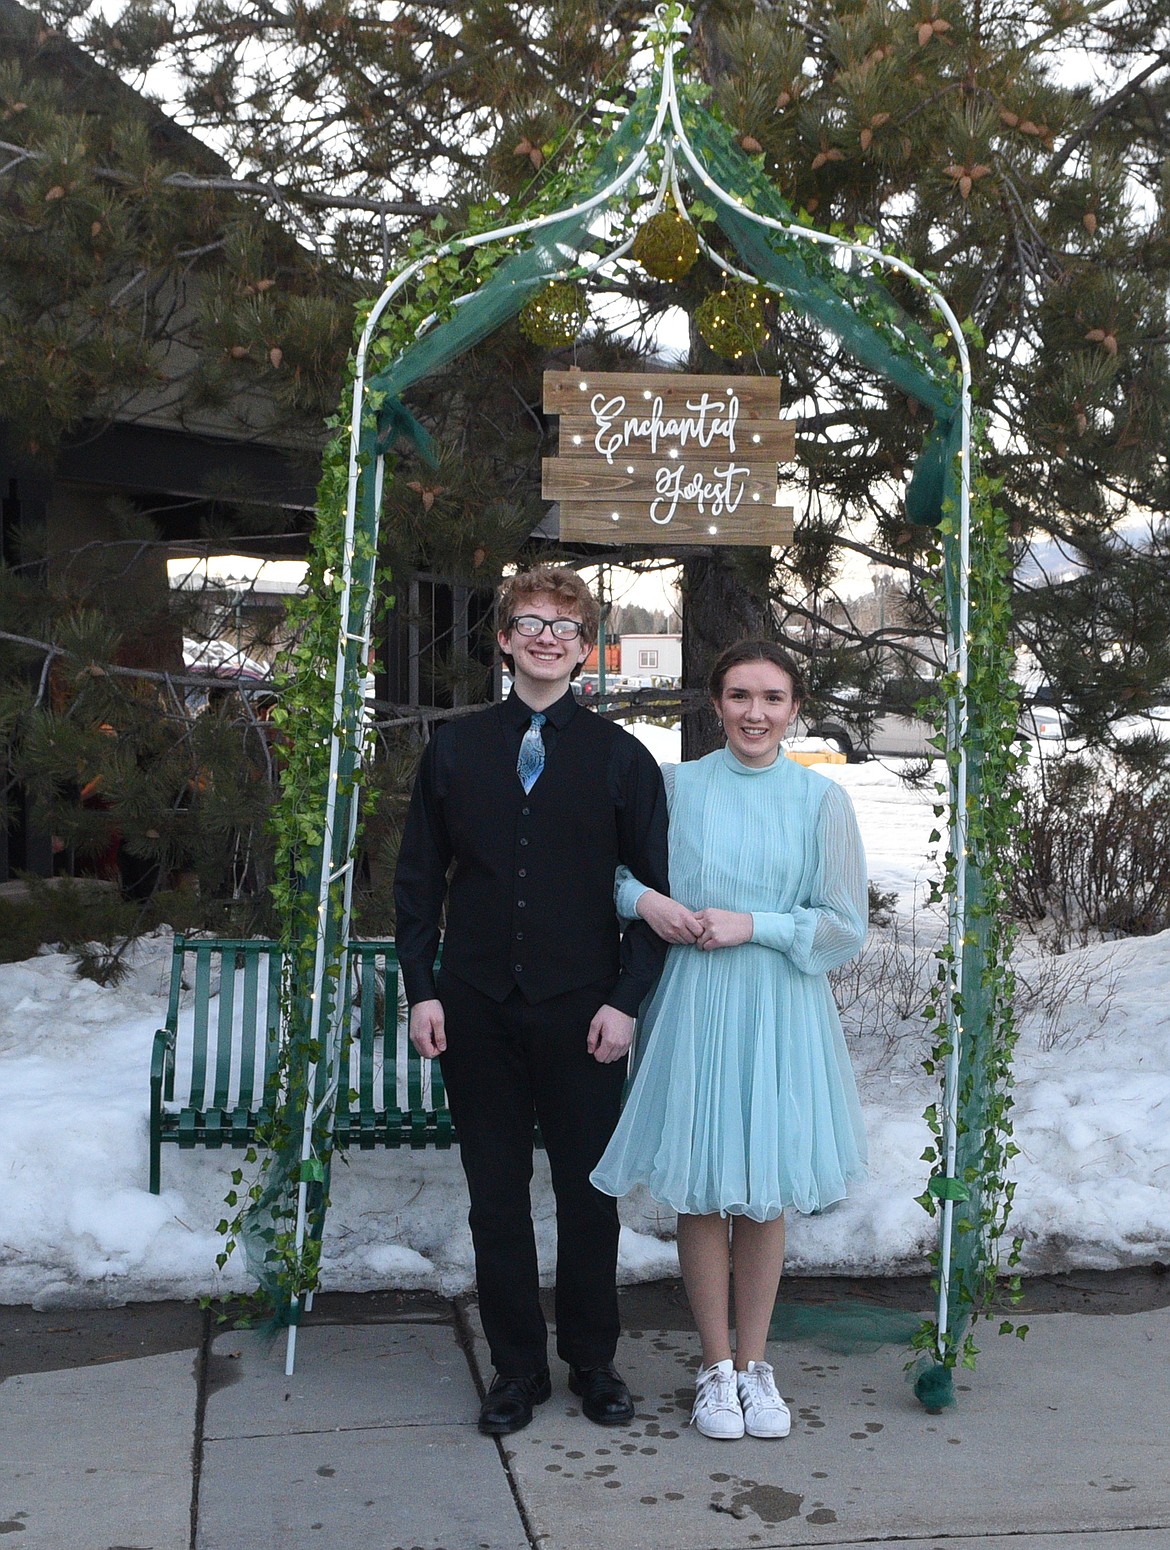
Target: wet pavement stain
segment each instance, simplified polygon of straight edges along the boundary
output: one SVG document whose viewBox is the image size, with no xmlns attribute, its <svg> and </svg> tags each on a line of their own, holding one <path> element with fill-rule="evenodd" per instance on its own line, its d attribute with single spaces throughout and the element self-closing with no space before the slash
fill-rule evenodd
<svg viewBox="0 0 1170 1550">
<path fill-rule="evenodd" d="M 208 1397 L 240 1382 L 243 1376 L 241 1356 L 240 1351 L 222 1354 L 212 1353 L 208 1356 L 206 1368 L 206 1393 Z"/>
<path fill-rule="evenodd" d="M 763 1484 L 756 1484 L 732 1497 L 731 1508 L 733 1515 L 740 1516 L 742 1510 L 753 1512 L 765 1523 L 773 1525 L 789 1520 L 799 1514 L 804 1500 L 803 1495 L 786 1491 L 779 1487 Z"/>
<path fill-rule="evenodd" d="M 806 1515 L 805 1522 L 816 1525 L 834 1523 L 838 1521 L 836 1513 L 830 1509 L 824 1508 L 819 1508 Z"/>
</svg>

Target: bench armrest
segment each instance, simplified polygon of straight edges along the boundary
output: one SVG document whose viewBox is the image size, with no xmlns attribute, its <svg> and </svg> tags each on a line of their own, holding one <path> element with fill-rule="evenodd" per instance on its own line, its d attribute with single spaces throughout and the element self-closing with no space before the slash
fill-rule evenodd
<svg viewBox="0 0 1170 1550">
<path fill-rule="evenodd" d="M 149 1187 L 151 1194 L 160 1194 L 162 1120 L 162 1104 L 165 1096 L 169 1101 L 173 1096 L 175 1043 L 175 1029 L 158 1029 L 153 1040 L 150 1080 L 150 1176 Z"/>
</svg>

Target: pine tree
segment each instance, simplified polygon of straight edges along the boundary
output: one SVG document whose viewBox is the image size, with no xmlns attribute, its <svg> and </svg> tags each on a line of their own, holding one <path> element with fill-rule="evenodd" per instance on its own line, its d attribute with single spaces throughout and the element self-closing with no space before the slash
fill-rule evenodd
<svg viewBox="0 0 1170 1550">
<path fill-rule="evenodd" d="M 1018 625 L 1079 731 L 1100 739 L 1115 708 L 1138 711 L 1165 693 L 1165 546 L 1141 542 L 1125 523 L 1136 513 L 1160 522 L 1167 507 L 1166 188 L 1167 7 L 1159 0 L 1118 9 L 1072 0 L 812 0 L 765 5 L 715 0 L 699 7 L 691 57 L 743 147 L 815 221 L 866 228 L 939 277 L 944 291 L 983 333 L 974 368 L 990 436 L 987 461 L 1019 544 L 1050 538 L 1083 564 L 1075 582 L 1019 580 Z M 354 290 L 373 291 L 412 230 L 442 205 L 450 222 L 492 189 L 519 206 L 558 165 L 558 149 L 631 79 L 635 5 L 470 3 L 458 9 L 406 0 L 389 14 L 369 0 L 293 4 L 133 1 L 110 21 L 82 0 L 63 0 L 45 12 L 131 81 L 163 61 L 182 81 L 178 117 L 221 149 L 238 185 L 272 186 L 263 208 Z M 901 573 L 908 618 L 926 624 L 921 595 L 922 534 L 905 524 L 900 487 L 927 430 L 920 408 L 874 380 L 804 318 L 779 311 L 753 368 L 777 372 L 797 427 L 802 499 L 797 538 L 775 566 L 748 552 L 691 559 L 686 570 L 687 634 L 706 654 L 730 635 L 779 617 L 807 661 L 821 699 L 850 683 L 873 691 L 880 675 L 873 631 L 824 624 L 847 551 L 881 560 Z M 414 401 L 442 432 L 449 454 L 439 477 L 396 491 L 395 540 L 480 574 L 494 569 L 537 505 L 540 354 L 509 328 L 450 376 L 421 386 Z M 269 298 L 224 278 L 218 361 L 238 370 L 267 368 Z M 645 318 L 694 293 L 628 277 L 617 282 Z M 627 361 L 637 349 L 625 339 L 594 343 L 597 360 Z M 934 328 L 914 290 L 894 284 L 900 302 Z M 236 259 L 234 272 L 254 287 L 268 270 Z M 713 363 L 696 337 L 691 369 Z"/>
</svg>

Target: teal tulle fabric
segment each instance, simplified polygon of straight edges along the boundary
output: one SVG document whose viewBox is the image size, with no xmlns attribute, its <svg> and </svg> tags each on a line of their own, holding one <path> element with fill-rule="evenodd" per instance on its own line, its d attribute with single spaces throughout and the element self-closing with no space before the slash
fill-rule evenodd
<svg viewBox="0 0 1170 1550">
<path fill-rule="evenodd" d="M 671 946 L 660 984 L 641 1011 L 632 1086 L 614 1137 L 591 1177 L 597 1188 L 616 1196 L 644 1183 L 654 1198 L 680 1212 L 742 1214 L 756 1220 L 773 1220 L 788 1206 L 810 1213 L 844 1197 L 849 1181 L 865 1174 L 866 1144 L 853 1075 L 826 974 L 859 951 L 868 927 L 865 858 L 850 800 L 834 782 L 783 757 L 764 769 L 749 768 L 724 749 L 693 763 L 666 769 L 671 816 L 670 863 L 672 896 L 689 906 L 750 911 L 756 919 L 754 939 L 740 946 L 709 951 Z M 630 915 L 642 886 L 626 874 L 617 891 L 619 913 Z"/>
</svg>

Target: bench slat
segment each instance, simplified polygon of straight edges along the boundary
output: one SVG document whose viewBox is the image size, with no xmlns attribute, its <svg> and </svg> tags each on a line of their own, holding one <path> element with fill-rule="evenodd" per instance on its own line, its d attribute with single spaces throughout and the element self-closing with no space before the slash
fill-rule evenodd
<svg viewBox="0 0 1170 1550">
<path fill-rule="evenodd" d="M 360 959 L 360 979 L 361 995 L 360 1018 L 359 1095 L 359 1110 L 361 1118 L 363 1146 L 368 1125 L 372 1124 L 374 1109 L 374 1051 L 376 996 L 376 959 L 373 953 L 363 948 Z"/>
<path fill-rule="evenodd" d="M 398 1108 L 398 956 L 386 952 L 386 989 L 381 1006 L 381 1110 L 387 1115 Z"/>
<path fill-rule="evenodd" d="M 263 949 L 268 962 L 268 991 L 266 1009 L 266 1046 L 263 1108 L 270 1113 L 275 1109 L 279 1052 L 280 996 L 282 968 L 281 955 L 277 944 L 267 943 Z"/>
<path fill-rule="evenodd" d="M 211 946 L 201 944 L 196 947 L 196 964 L 191 1091 L 191 1104 L 201 1110 L 205 1102 L 208 1031 L 210 1003 Z"/>
<path fill-rule="evenodd" d="M 227 1108 L 230 1086 L 236 974 L 236 956 L 234 952 L 223 952 L 220 962 L 221 971 L 219 1007 L 216 1037 L 215 1082 L 212 1104 L 217 1111 Z"/>
<path fill-rule="evenodd" d="M 240 1109 L 248 1109 L 256 1103 L 257 1097 L 255 1089 L 256 1040 L 258 1005 L 259 949 L 250 944 L 244 948 L 244 976 L 241 1015 L 241 1032 L 242 1042 L 238 1104 Z"/>
</svg>

